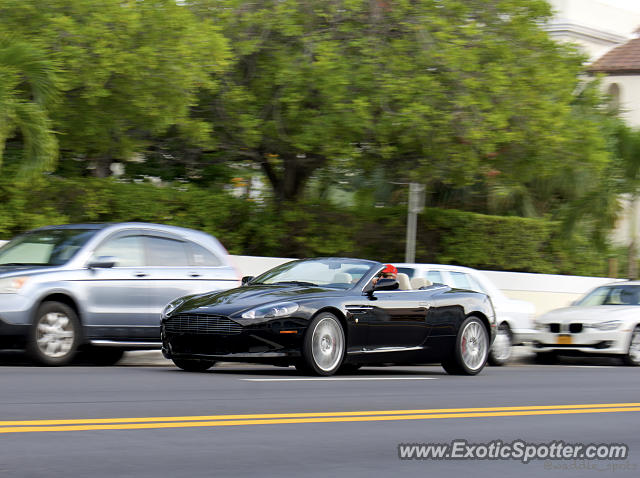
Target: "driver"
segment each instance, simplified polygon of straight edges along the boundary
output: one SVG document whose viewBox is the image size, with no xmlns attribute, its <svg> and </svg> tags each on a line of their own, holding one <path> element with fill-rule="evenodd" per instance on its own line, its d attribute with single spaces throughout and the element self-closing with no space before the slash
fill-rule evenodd
<svg viewBox="0 0 640 478">
<path fill-rule="evenodd" d="M 398 272 L 396 267 L 390 264 L 386 264 L 384 268 L 380 273 L 380 275 L 376 276 L 372 282 L 374 286 L 380 278 L 398 279 L 397 278 L 397 276 Z"/>
</svg>

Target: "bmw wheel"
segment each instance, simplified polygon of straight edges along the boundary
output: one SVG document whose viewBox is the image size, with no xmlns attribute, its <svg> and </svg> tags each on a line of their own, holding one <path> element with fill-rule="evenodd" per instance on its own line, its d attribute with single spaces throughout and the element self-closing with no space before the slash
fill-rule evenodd
<svg viewBox="0 0 640 478">
<path fill-rule="evenodd" d="M 491 365 L 496 366 L 501 366 L 506 364 L 511 358 L 513 344 L 512 335 L 508 324 L 503 322 L 498 328 L 495 339 L 490 351 L 488 360 Z"/>
<path fill-rule="evenodd" d="M 307 366 L 313 374 L 324 376 L 332 375 L 338 371 L 343 360 L 345 351 L 345 335 L 342 326 L 336 316 L 330 313 L 322 313 L 313 319 L 308 328 L 304 339 L 303 350 L 303 357 Z"/>
<path fill-rule="evenodd" d="M 197 359 L 190 359 L 172 358 L 172 360 L 176 366 L 185 371 L 192 372 L 202 372 L 207 370 L 212 367 L 216 362 L 211 360 Z"/>
<path fill-rule="evenodd" d="M 52 301 L 43 303 L 37 311 L 35 320 L 31 327 L 27 348 L 28 353 L 33 360 L 42 365 L 51 366 L 65 365 L 71 362 L 80 343 L 81 335 L 80 323 L 77 315 L 73 309 L 64 303 Z"/>
<path fill-rule="evenodd" d="M 482 321 L 476 317 L 470 316 L 462 324 L 457 335 L 455 348 L 452 356 L 441 363 L 447 373 L 457 375 L 476 375 L 483 369 L 488 359 L 489 347 L 489 336 L 486 328 Z"/>
<path fill-rule="evenodd" d="M 640 366 L 640 324 L 634 328 L 634 329 L 631 335 L 628 352 L 624 357 L 624 360 L 627 365 L 634 366 Z"/>
</svg>

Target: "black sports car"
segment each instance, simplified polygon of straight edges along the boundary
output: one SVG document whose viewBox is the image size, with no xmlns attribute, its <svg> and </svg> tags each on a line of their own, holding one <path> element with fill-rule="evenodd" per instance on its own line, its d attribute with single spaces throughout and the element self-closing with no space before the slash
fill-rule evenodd
<svg viewBox="0 0 640 478">
<path fill-rule="evenodd" d="M 384 265 L 375 261 L 341 258 L 322 258 L 293 261 L 279 266 L 257 277 L 244 277 L 242 287 L 224 291 L 184 297 L 171 302 L 163 312 L 161 331 L 164 355 L 185 371 L 204 371 L 218 361 L 239 361 L 287 366 L 292 365 L 307 372 L 319 375 L 331 375 L 339 371 L 354 370 L 365 364 L 412 364 L 440 362 L 448 373 L 475 375 L 484 367 L 495 332 L 495 315 L 490 299 L 485 294 L 452 288 L 439 284 L 414 284 L 414 290 L 405 275 L 399 274 L 397 279 L 379 278 Z"/>
</svg>

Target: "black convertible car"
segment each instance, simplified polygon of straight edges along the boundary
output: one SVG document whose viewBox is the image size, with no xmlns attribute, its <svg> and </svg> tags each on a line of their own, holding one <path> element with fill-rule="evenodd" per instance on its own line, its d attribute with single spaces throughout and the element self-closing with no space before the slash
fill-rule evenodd
<svg viewBox="0 0 640 478">
<path fill-rule="evenodd" d="M 411 284 L 402 273 L 395 279 L 378 278 L 385 265 L 375 261 L 341 258 L 322 258 L 293 261 L 279 266 L 257 277 L 244 277 L 242 287 L 224 291 L 184 297 L 171 302 L 163 312 L 161 331 L 164 355 L 186 371 L 204 371 L 219 361 L 239 361 L 287 366 L 292 365 L 311 374 L 329 375 L 368 364 L 414 364 L 440 362 L 448 373 L 475 375 L 484 367 L 495 332 L 495 315 L 490 299 L 482 293 L 455 289 L 439 284 Z"/>
</svg>

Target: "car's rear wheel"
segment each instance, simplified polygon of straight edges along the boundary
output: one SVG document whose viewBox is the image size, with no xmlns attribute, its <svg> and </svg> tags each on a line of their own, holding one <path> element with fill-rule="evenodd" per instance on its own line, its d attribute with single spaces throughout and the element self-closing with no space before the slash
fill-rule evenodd
<svg viewBox="0 0 640 478">
<path fill-rule="evenodd" d="M 343 360 L 345 351 L 345 336 L 343 328 L 336 316 L 330 313 L 326 312 L 320 314 L 312 320 L 305 335 L 302 354 L 305 362 L 310 372 L 317 375 L 326 376 L 332 375 L 338 371 Z"/>
<path fill-rule="evenodd" d="M 634 366 L 640 366 L 640 324 L 633 329 L 630 340 L 629 347 L 627 354 L 624 356 L 624 360 L 627 365 Z"/>
<path fill-rule="evenodd" d="M 54 301 L 49 301 L 43 303 L 38 309 L 33 323 L 30 330 L 27 347 L 28 354 L 37 363 L 48 366 L 60 366 L 70 363 L 76 352 L 81 340 L 81 331 L 79 319 L 74 310 L 66 304 Z"/>
<path fill-rule="evenodd" d="M 483 322 L 478 317 L 470 316 L 462 324 L 457 335 L 455 347 L 452 356 L 441 363 L 447 373 L 455 375 L 476 375 L 483 369 L 487 361 L 489 352 L 489 334 Z"/>
<path fill-rule="evenodd" d="M 202 372 L 207 370 L 212 367 L 216 362 L 211 360 L 197 359 L 190 359 L 172 358 L 172 360 L 176 366 L 183 370 L 190 372 Z"/>
<path fill-rule="evenodd" d="M 507 364 L 511 357 L 513 344 L 512 335 L 508 324 L 503 322 L 498 328 L 495 339 L 490 350 L 488 361 L 492 366 L 501 366 Z"/>
</svg>

